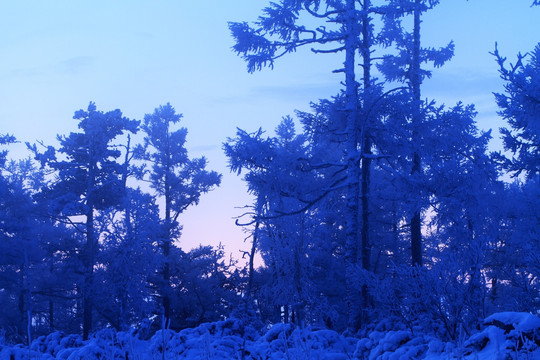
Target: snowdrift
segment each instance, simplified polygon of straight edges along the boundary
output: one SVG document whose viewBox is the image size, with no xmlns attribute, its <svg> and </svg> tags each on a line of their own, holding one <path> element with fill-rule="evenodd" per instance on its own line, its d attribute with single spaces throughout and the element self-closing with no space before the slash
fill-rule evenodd
<svg viewBox="0 0 540 360">
<path fill-rule="evenodd" d="M 386 330 L 376 328 L 363 338 L 348 337 L 331 330 L 308 327 L 303 329 L 297 328 L 290 324 L 277 324 L 261 333 L 249 324 L 234 318 L 217 322 L 203 324 L 196 328 L 176 332 L 169 330 L 159 330 L 148 340 L 135 330 L 127 332 L 117 332 L 111 329 L 104 329 L 94 333 L 91 339 L 84 341 L 77 335 L 66 335 L 56 332 L 38 338 L 32 342 L 30 348 L 20 345 L 0 344 L 0 360 L 47 359 L 81 360 L 106 359 L 117 360 L 198 359 L 254 359 L 258 360 L 297 359 L 339 360 L 354 359 L 384 360 L 401 359 L 540 359 L 540 317 L 527 313 L 505 312 L 492 315 L 485 319 L 483 329 L 464 341 L 444 342 L 430 335 L 412 332 L 408 330 Z"/>
</svg>

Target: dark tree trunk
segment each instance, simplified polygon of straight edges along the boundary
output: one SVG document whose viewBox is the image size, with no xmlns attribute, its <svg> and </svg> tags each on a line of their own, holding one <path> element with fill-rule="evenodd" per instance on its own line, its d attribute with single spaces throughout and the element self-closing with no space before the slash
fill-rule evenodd
<svg viewBox="0 0 540 360">
<path fill-rule="evenodd" d="M 363 125 L 361 131 L 362 140 L 361 185 L 361 215 L 362 219 L 361 234 L 361 244 L 362 268 L 367 271 L 371 271 L 371 253 L 369 207 L 371 168 L 371 159 L 368 155 L 372 154 L 372 142 L 370 136 L 371 127 L 369 115 L 369 112 L 364 111 L 365 116 Z M 371 41 L 369 11 L 371 4 L 371 0 L 364 0 L 363 5 L 362 28 L 362 40 L 361 53 L 363 60 L 363 85 L 365 96 L 369 98 L 369 90 L 371 86 Z M 369 290 L 366 286 L 362 286 L 362 314 L 366 314 L 369 303 Z M 367 319 L 362 315 L 362 323 Z"/>
<path fill-rule="evenodd" d="M 347 181 L 348 185 L 347 202 L 346 252 L 346 299 L 348 310 L 348 329 L 352 332 L 356 331 L 359 311 L 359 306 L 356 282 L 354 278 L 355 268 L 358 261 L 359 230 L 358 221 L 359 197 L 360 193 L 358 183 L 360 179 L 360 173 L 358 147 L 358 130 L 357 117 L 358 113 L 357 84 L 355 78 L 355 53 L 357 49 L 358 29 L 356 14 L 355 0 L 346 0 L 346 30 L 345 46 L 346 56 L 344 66 L 345 72 L 347 127 L 347 145 L 346 149 L 347 163 Z"/>
<path fill-rule="evenodd" d="M 420 28 L 421 0 L 415 0 L 415 6 L 413 14 L 414 18 L 413 39 L 413 52 L 411 78 L 411 84 L 413 96 L 413 133 L 412 140 L 413 144 L 418 144 L 419 138 L 415 127 L 420 126 L 421 118 L 421 99 L 420 88 L 421 84 L 420 69 Z M 411 220 L 411 257 L 413 266 L 422 266 L 422 246 L 421 223 L 421 210 L 418 203 L 415 203 L 414 213 Z M 412 175 L 421 172 L 421 158 L 418 152 L 414 151 L 413 158 Z M 420 200 L 420 194 L 415 194 L 418 200 Z"/>
<path fill-rule="evenodd" d="M 362 158 L 361 193 L 362 217 L 361 239 L 362 241 L 362 267 L 366 270 L 370 270 L 371 246 L 369 236 L 369 206 L 370 186 L 371 164 L 371 159 L 368 155 L 372 154 L 372 144 L 370 136 L 370 119 L 365 117 L 362 132 L 363 141 Z M 370 1 L 366 0 L 363 5 L 362 34 L 363 80 L 364 91 L 368 95 L 368 90 L 371 85 L 371 63 L 370 24 L 369 15 Z"/>
<path fill-rule="evenodd" d="M 171 307 L 169 294 L 168 293 L 169 289 L 170 275 L 170 262 L 169 262 L 171 242 L 170 235 L 170 226 L 171 228 L 170 219 L 170 211 L 166 210 L 166 214 L 169 214 L 169 216 L 166 215 L 165 222 L 166 230 L 165 232 L 166 234 L 163 240 L 163 249 L 165 261 L 163 272 L 163 278 L 165 287 L 163 297 L 163 306 L 164 316 L 166 320 L 167 324 L 170 324 L 170 307 Z M 168 208 L 168 204 L 165 206 Z"/>
<path fill-rule="evenodd" d="M 95 234 L 94 223 L 94 210 L 95 206 L 93 194 L 96 180 L 96 170 L 97 166 L 93 151 L 93 144 L 89 145 L 89 162 L 87 178 L 86 198 L 87 213 L 86 211 L 86 246 L 84 266 L 83 307 L 83 339 L 87 340 L 92 329 L 93 296 L 92 291 L 94 266 L 96 253 L 97 241 Z"/>
<path fill-rule="evenodd" d="M 83 339 L 87 340 L 92 329 L 93 296 L 92 292 L 93 280 L 93 274 L 95 259 L 96 243 L 93 223 L 94 219 L 93 209 L 90 205 L 90 209 L 87 214 L 86 233 L 87 234 L 85 274 L 83 292 Z"/>
<path fill-rule="evenodd" d="M 164 287 L 163 300 L 163 311 L 167 328 L 170 324 L 170 320 L 171 316 L 170 312 L 171 304 L 169 295 L 170 271 L 170 256 L 171 240 L 171 230 L 172 226 L 171 219 L 171 205 L 172 199 L 170 181 L 169 177 L 170 165 L 169 166 L 170 152 L 167 155 L 167 160 L 165 178 L 165 232 L 163 240 L 163 249 L 165 261 L 163 272 Z"/>
<path fill-rule="evenodd" d="M 249 264 L 248 284 L 247 293 L 247 299 L 250 299 L 252 296 L 253 287 L 254 269 L 254 257 L 256 252 L 258 237 L 258 232 L 260 224 L 258 220 L 255 225 L 255 229 L 254 229 L 252 245 L 250 253 Z"/>
</svg>

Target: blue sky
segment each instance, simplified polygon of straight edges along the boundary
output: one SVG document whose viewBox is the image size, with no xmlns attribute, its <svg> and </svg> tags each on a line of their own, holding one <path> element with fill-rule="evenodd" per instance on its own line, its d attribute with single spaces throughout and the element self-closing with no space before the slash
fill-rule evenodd
<svg viewBox="0 0 540 360">
<path fill-rule="evenodd" d="M 340 75 L 332 74 L 332 70 L 340 67 L 340 56 L 311 54 L 307 49 L 280 59 L 274 69 L 248 75 L 244 62 L 229 49 L 234 44 L 227 28 L 227 21 L 254 21 L 268 0 L 148 1 L 86 1 L 4 1 L 0 15 L 0 133 L 12 133 L 22 142 L 40 140 L 54 145 L 56 134 L 65 134 L 76 130 L 77 122 L 72 119 L 74 111 L 87 106 L 89 101 L 95 101 L 99 110 L 121 109 L 127 117 L 139 119 L 159 105 L 169 102 L 184 116 L 182 125 L 189 129 L 187 146 L 191 156 L 207 156 L 210 168 L 224 174 L 222 187 L 202 198 L 200 205 L 187 211 L 180 220 L 184 225 L 182 247 L 189 248 L 200 243 L 215 245 L 221 241 L 227 245 L 227 250 L 236 255 L 239 248 L 248 248 L 242 242 L 245 236 L 231 219 L 243 211 L 235 208 L 251 202 L 239 177 L 228 173 L 221 145 L 229 137 L 234 136 L 237 127 L 252 131 L 262 127 L 271 133 L 283 116 L 294 113 L 294 109 L 309 110 L 309 102 L 335 95 L 339 90 Z M 495 63 L 490 53 L 498 40 L 500 51 L 513 62 L 518 51 L 528 52 L 540 41 L 540 7 L 530 8 L 531 0 L 442 0 L 440 5 L 423 19 L 423 40 L 425 45 L 441 46 L 453 39 L 456 45 L 455 59 L 437 71 L 424 87 L 422 95 L 450 105 L 458 101 L 477 104 L 478 120 L 480 128 L 497 128 L 502 124 L 497 118 L 492 92 L 502 90 Z M 27 156 L 20 146 L 12 148 L 12 156 Z"/>
</svg>

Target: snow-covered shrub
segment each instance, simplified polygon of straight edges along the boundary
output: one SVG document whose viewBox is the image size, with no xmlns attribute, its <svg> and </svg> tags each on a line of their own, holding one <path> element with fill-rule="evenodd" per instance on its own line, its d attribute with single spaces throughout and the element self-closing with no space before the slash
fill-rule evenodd
<svg viewBox="0 0 540 360">
<path fill-rule="evenodd" d="M 482 331 L 470 337 L 465 343 L 464 355 L 472 359 L 478 356 L 484 356 L 485 358 L 498 359 L 516 358 L 514 359 L 540 358 L 540 317 L 528 313 L 510 312 L 503 312 L 494 314 L 486 318 L 484 323 L 487 327 Z"/>
<path fill-rule="evenodd" d="M 150 350 L 152 354 L 161 354 L 165 353 L 166 354 L 172 351 L 175 344 L 171 342 L 175 335 L 174 331 L 167 329 L 162 330 L 158 330 L 150 340 Z"/>
<path fill-rule="evenodd" d="M 119 346 L 117 334 L 113 329 L 105 328 L 94 333 L 89 340 L 85 341 L 82 346 L 74 348 L 66 347 L 59 351 L 57 357 L 58 358 L 70 360 L 108 359 L 112 360 L 119 359 L 125 360 L 126 352 Z M 77 340 L 74 338 L 70 338 L 66 341 L 66 345 L 70 343 L 73 344 L 73 340 Z"/>
<path fill-rule="evenodd" d="M 304 359 L 349 359 L 354 351 L 356 339 L 347 338 L 332 330 L 325 330 L 310 328 L 296 328 L 290 324 L 275 324 L 256 342 L 249 343 L 247 349 L 252 359 L 293 359 L 297 360 Z"/>
<path fill-rule="evenodd" d="M 234 318 L 226 320 L 202 324 L 195 328 L 188 328 L 176 333 L 170 330 L 159 331 L 151 338 L 150 342 L 149 351 L 152 355 L 152 359 L 161 359 L 164 354 L 166 358 L 185 359 L 197 358 L 226 359 L 236 359 L 245 349 L 245 342 L 254 340 L 256 336 L 256 332 L 248 326 L 245 326 L 242 321 Z"/>
<path fill-rule="evenodd" d="M 431 269 L 423 269 L 411 267 L 406 265 L 394 267 L 391 274 L 380 278 L 370 289 L 377 309 L 381 309 L 381 315 L 387 319 L 394 319 L 398 322 L 391 325 L 389 329 L 396 330 L 400 323 L 414 334 L 431 334 L 444 340 L 456 341 L 465 332 L 471 332 L 481 319 L 481 303 L 485 295 L 482 291 L 483 286 L 479 268 L 475 263 L 474 259 L 469 260 L 468 271 L 461 271 L 457 260 L 446 259 L 455 265 L 441 264 L 433 264 Z"/>
<path fill-rule="evenodd" d="M 287 338 L 292 333 L 293 329 L 293 328 L 292 324 L 288 323 L 279 323 L 274 325 L 266 332 L 267 333 L 263 336 L 265 340 L 265 341 L 270 342 L 269 343 L 282 338 Z"/>
<path fill-rule="evenodd" d="M 455 346 L 450 343 L 445 343 L 438 339 L 424 334 L 414 334 L 408 330 L 386 330 L 380 331 L 374 330 L 366 337 L 361 339 L 357 342 L 354 354 L 354 359 L 384 360 L 389 359 L 442 359 L 453 358 Z"/>
<path fill-rule="evenodd" d="M 72 334 L 68 336 L 61 332 L 55 331 L 46 336 L 41 336 L 35 339 L 32 343 L 30 349 L 33 354 L 41 354 L 40 359 L 45 357 L 47 355 L 55 358 L 66 359 L 78 348 L 82 347 L 84 343 L 82 339 L 79 335 Z"/>
<path fill-rule="evenodd" d="M 45 336 L 41 336 L 34 340 L 31 345 L 31 350 L 37 351 L 55 356 L 62 348 L 60 344 L 61 341 L 64 337 L 64 333 L 57 331 Z"/>
<path fill-rule="evenodd" d="M 361 339 L 347 337 L 332 330 L 310 327 L 300 328 L 290 324 L 279 323 L 271 327 L 263 334 L 259 334 L 239 319 L 235 318 L 209 323 L 175 332 L 171 330 L 158 331 L 150 340 L 140 340 L 135 330 L 120 333 L 108 328 L 98 331 L 88 340 L 83 342 L 79 335 L 63 335 L 57 332 L 36 339 L 29 348 L 22 345 L 0 345 L 0 360 L 50 360 L 54 359 L 73 360 L 158 360 L 166 359 L 273 360 L 342 360 L 351 359 L 374 360 L 388 360 L 421 359 L 425 360 L 456 359 L 470 360 L 477 359 L 528 359 L 540 359 L 540 317 L 526 313 L 507 312 L 494 314 L 485 319 L 483 330 L 462 341 L 445 341 L 418 329 L 412 331 L 394 318 L 386 319 L 375 325 Z"/>
<path fill-rule="evenodd" d="M 28 348 L 21 345 L 16 345 L 12 347 L 6 346 L 0 346 L 0 360 L 51 360 L 55 358 L 49 354 L 42 354 L 38 352 L 30 350 Z"/>
<path fill-rule="evenodd" d="M 265 324 L 261 321 L 261 317 L 255 308 L 255 304 L 248 300 L 239 302 L 236 307 L 232 310 L 230 315 L 224 324 L 224 328 L 230 327 L 235 332 L 233 333 L 243 337 L 249 340 L 255 340 L 259 338 L 261 334 L 265 329 Z"/>
</svg>

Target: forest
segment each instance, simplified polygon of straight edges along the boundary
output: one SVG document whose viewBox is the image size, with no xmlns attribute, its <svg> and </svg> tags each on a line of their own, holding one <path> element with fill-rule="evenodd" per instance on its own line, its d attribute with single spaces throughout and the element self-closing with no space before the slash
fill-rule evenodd
<svg viewBox="0 0 540 360">
<path fill-rule="evenodd" d="M 242 178 L 253 200 L 235 222 L 244 230 L 251 247 L 240 260 L 228 255 L 223 247 L 201 246 L 188 251 L 181 250 L 182 214 L 221 183 L 221 174 L 207 168 L 207 158 L 191 158 L 187 152 L 188 130 L 181 125 L 182 115 L 169 103 L 159 106 L 139 120 L 126 118 L 120 110 L 101 111 L 94 102 L 73 114 L 79 131 L 58 135 L 57 144 L 27 143 L 27 159 L 10 160 L 10 146 L 18 141 L 17 134 L 0 134 L 0 359 L 174 359 L 181 358 L 252 359 L 445 359 L 474 358 L 526 359 L 540 356 L 540 44 L 519 54 L 501 54 L 495 45 L 492 54 L 505 90 L 493 96 L 506 127 L 500 128 L 504 149 L 489 151 L 491 132 L 477 128 L 475 104 L 444 104 L 422 97 L 423 81 L 452 58 L 455 45 L 452 41 L 435 49 L 422 44 L 422 17 L 438 5 L 439 0 L 278 0 L 269 3 L 255 22 L 229 22 L 229 29 L 235 43 L 232 50 L 247 63 L 247 72 L 268 71 L 300 48 L 310 48 L 313 57 L 339 53 L 342 90 L 332 98 L 312 102 L 311 110 L 284 117 L 274 132 L 239 130 L 221 144 L 231 171 Z M 540 6 L 536 1 L 518 6 Z"/>
</svg>

